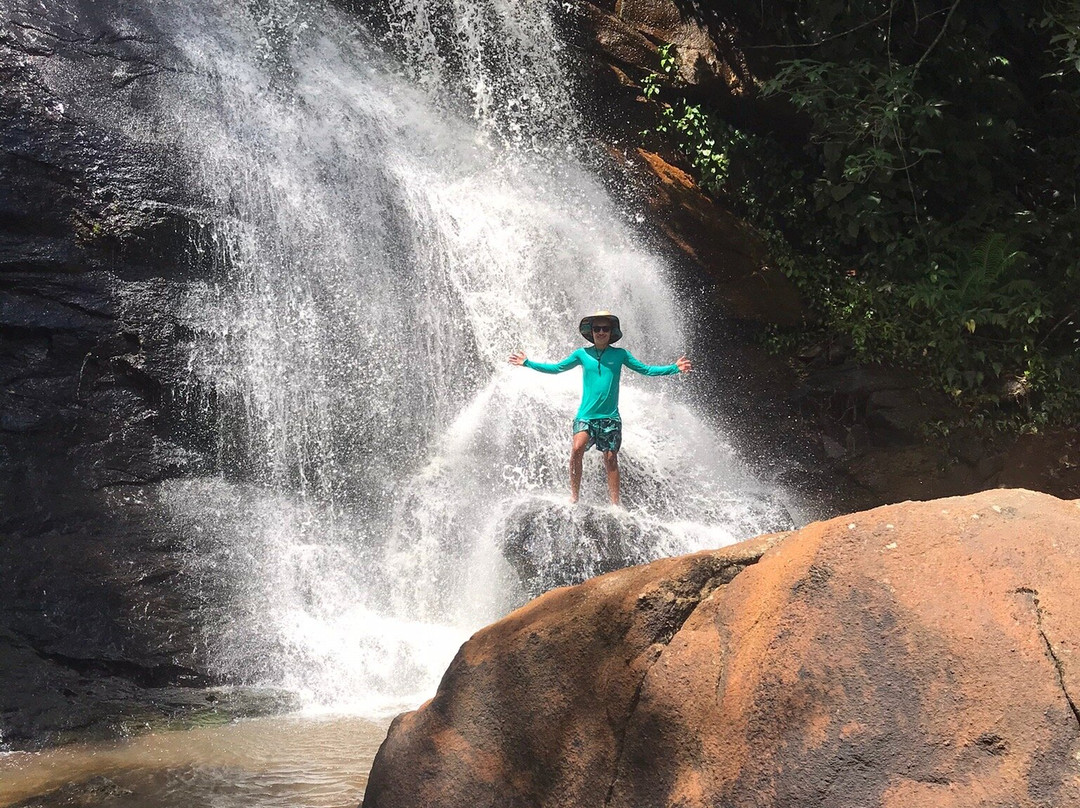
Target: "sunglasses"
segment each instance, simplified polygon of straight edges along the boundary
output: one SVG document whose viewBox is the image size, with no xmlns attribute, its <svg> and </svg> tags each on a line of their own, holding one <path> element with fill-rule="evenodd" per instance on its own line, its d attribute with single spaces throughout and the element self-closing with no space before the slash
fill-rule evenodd
<svg viewBox="0 0 1080 808">
<path fill-rule="evenodd" d="M 607 333 L 611 331 L 611 326 L 601 326 L 593 325 L 591 329 L 593 332 L 602 333 Z"/>
</svg>

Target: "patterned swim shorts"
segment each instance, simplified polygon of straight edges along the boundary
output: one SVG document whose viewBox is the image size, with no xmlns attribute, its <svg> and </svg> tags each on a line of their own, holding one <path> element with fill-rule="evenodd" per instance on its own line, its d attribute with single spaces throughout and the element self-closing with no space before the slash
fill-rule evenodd
<svg viewBox="0 0 1080 808">
<path fill-rule="evenodd" d="M 589 439 L 586 450 L 594 445 L 598 450 L 606 452 L 618 452 L 621 446 L 622 430 L 620 419 L 603 418 L 591 420 L 573 420 L 573 433 L 588 432 Z"/>
</svg>

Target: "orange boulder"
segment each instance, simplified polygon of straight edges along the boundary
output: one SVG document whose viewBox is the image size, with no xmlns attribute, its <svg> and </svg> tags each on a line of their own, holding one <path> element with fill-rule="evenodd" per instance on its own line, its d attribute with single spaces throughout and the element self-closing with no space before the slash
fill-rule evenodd
<svg viewBox="0 0 1080 808">
<path fill-rule="evenodd" d="M 374 763 L 364 804 L 369 808 L 396 806 L 594 806 L 828 806 L 832 808 L 1001 806 L 1061 808 L 1080 804 L 1080 502 L 1020 490 L 996 490 L 966 497 L 888 506 L 719 550 L 627 569 L 548 593 L 474 636 L 460 651 L 431 702 L 395 721 Z"/>
</svg>

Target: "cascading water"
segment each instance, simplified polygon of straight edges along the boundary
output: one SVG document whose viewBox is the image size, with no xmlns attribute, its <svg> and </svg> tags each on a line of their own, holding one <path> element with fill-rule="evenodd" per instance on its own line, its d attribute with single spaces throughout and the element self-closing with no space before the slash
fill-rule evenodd
<svg viewBox="0 0 1080 808">
<path fill-rule="evenodd" d="M 667 363 L 688 349 L 683 322 L 691 315 L 667 282 L 664 263 L 640 245 L 617 208 L 577 155 L 585 153 L 555 30 L 560 5 L 520 0 L 395 0 L 387 12 L 399 67 L 332 6 L 261 0 L 243 5 L 204 1 L 153 4 L 159 30 L 170 32 L 185 69 L 160 82 L 153 126 L 179 139 L 220 212 L 212 227 L 217 282 L 192 285 L 183 306 L 192 336 L 187 404 L 194 420 L 212 414 L 221 474 L 169 486 L 168 506 L 195 539 L 192 561 L 225 609 L 213 622 L 215 661 L 228 676 L 297 693 L 309 704 L 376 712 L 414 703 L 427 696 L 466 634 L 542 589 L 620 565 L 693 550 L 787 526 L 788 515 L 742 466 L 724 438 L 696 415 L 689 387 L 676 379 L 624 378 L 624 512 L 604 507 L 605 484 L 595 456 L 587 459 L 582 507 L 564 505 L 570 426 L 581 384 L 576 372 L 552 378 L 506 364 L 512 348 L 551 362 L 578 346 L 577 318 L 602 307 L 621 315 L 626 347 L 649 363 Z"/>
</svg>

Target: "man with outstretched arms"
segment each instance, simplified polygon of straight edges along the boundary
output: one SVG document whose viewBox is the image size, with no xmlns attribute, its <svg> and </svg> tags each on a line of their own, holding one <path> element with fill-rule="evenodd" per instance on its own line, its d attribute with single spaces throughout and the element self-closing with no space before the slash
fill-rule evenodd
<svg viewBox="0 0 1080 808">
<path fill-rule="evenodd" d="M 653 366 L 643 363 L 626 350 L 611 345 L 623 337 L 618 318 L 605 310 L 581 319 L 578 332 L 593 346 L 579 348 L 560 362 L 549 364 L 529 360 L 523 351 L 517 350 L 510 355 L 509 362 L 546 373 L 560 373 L 577 366 L 582 366 L 583 389 L 581 403 L 573 423 L 570 468 L 571 503 L 578 502 L 584 452 L 592 445 L 603 452 L 610 498 L 613 505 L 620 505 L 620 482 L 618 454 L 621 444 L 621 420 L 618 408 L 619 386 L 623 365 L 645 376 L 661 376 L 689 372 L 693 367 L 684 354 L 671 365 Z"/>
</svg>

